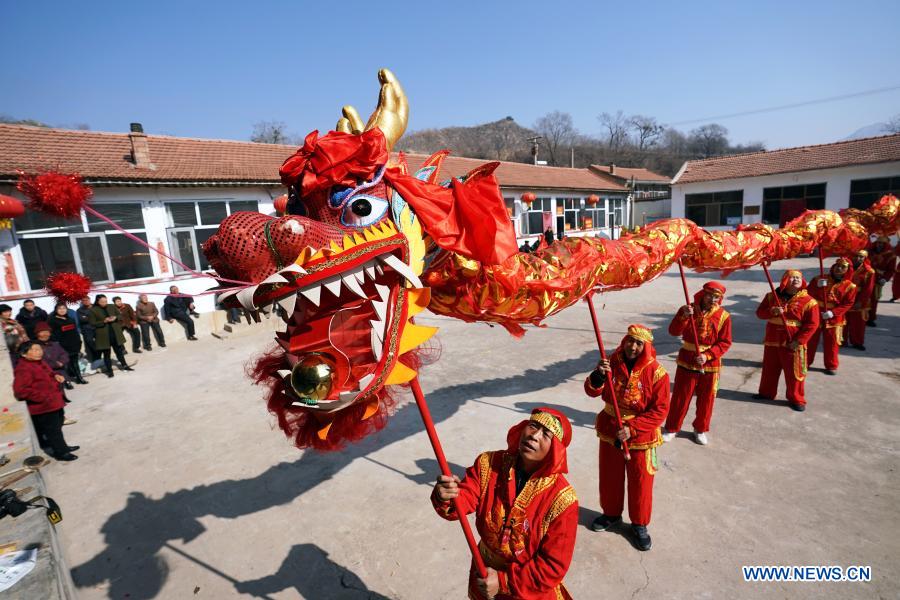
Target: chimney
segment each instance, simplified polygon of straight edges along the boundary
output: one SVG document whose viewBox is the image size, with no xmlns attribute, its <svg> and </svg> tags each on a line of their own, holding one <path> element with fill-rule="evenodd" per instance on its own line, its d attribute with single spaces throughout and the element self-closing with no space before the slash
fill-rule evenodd
<svg viewBox="0 0 900 600">
<path fill-rule="evenodd" d="M 156 166 L 151 161 L 148 140 L 141 123 L 131 123 L 129 136 L 132 149 L 132 162 L 135 168 L 144 169 L 155 170 Z"/>
<path fill-rule="evenodd" d="M 609 165 L 610 173 L 611 175 L 615 175 L 615 165 L 614 163 L 610 163 Z"/>
</svg>

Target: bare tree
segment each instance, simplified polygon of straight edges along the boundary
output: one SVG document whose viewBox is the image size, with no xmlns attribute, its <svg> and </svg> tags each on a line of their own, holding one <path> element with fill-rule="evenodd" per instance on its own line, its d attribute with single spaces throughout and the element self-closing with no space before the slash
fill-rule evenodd
<svg viewBox="0 0 900 600">
<path fill-rule="evenodd" d="M 550 164 L 558 166 L 567 163 L 562 155 L 563 148 L 571 147 L 578 133 L 574 126 L 572 115 L 556 110 L 538 118 L 533 127 L 536 132 L 543 137 L 550 156 Z"/>
<path fill-rule="evenodd" d="M 897 114 L 887 121 L 885 124 L 884 130 L 888 133 L 895 134 L 900 132 L 900 114 Z"/>
<path fill-rule="evenodd" d="M 628 119 L 624 116 L 623 111 L 619 110 L 614 115 L 606 112 L 602 113 L 598 118 L 607 133 L 607 146 L 614 152 L 621 150 L 628 140 Z"/>
<path fill-rule="evenodd" d="M 703 158 L 726 154 L 730 145 L 727 136 L 729 131 L 724 127 L 717 124 L 707 124 L 694 129 L 690 132 L 689 143 L 689 149 Z"/>
<path fill-rule="evenodd" d="M 642 115 L 634 115 L 629 118 L 629 125 L 635 130 L 638 143 L 638 150 L 642 151 L 654 146 L 658 141 L 665 128 L 657 122 L 655 118 Z"/>
<path fill-rule="evenodd" d="M 291 144 L 291 138 L 286 131 L 286 123 L 279 121 L 261 121 L 254 124 L 253 131 L 250 140 L 257 143 L 280 144 Z"/>
</svg>

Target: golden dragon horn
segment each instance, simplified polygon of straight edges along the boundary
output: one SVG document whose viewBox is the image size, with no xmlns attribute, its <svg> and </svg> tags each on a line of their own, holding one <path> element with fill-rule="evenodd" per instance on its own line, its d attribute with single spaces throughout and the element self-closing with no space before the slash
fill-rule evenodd
<svg viewBox="0 0 900 600">
<path fill-rule="evenodd" d="M 403 134 L 408 123 L 409 105 L 405 94 L 399 82 L 391 71 L 387 69 L 381 69 L 378 74 L 381 87 L 377 106 L 364 128 L 361 119 L 356 109 L 351 106 L 344 106 L 342 110 L 343 117 L 337 123 L 336 130 L 347 133 L 358 134 L 378 127 L 385 136 L 388 151 L 390 151 Z"/>
</svg>

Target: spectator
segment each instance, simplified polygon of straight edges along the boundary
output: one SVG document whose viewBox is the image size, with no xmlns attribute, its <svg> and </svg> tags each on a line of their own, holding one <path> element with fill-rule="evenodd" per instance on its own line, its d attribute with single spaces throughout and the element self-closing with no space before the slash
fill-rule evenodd
<svg viewBox="0 0 900 600">
<path fill-rule="evenodd" d="M 43 361 L 53 370 L 54 374 L 64 377 L 62 383 L 65 389 L 73 389 L 73 386 L 67 377 L 69 358 L 68 354 L 58 342 L 51 340 L 51 328 L 49 324 L 45 322 L 38 322 L 35 327 L 36 340 L 43 348 Z"/>
<path fill-rule="evenodd" d="M 90 322 L 90 312 L 92 305 L 90 298 L 86 296 L 81 300 L 81 305 L 76 312 L 78 319 L 78 323 L 81 334 L 84 341 L 85 354 L 92 370 L 98 368 L 95 364 L 100 358 L 100 353 L 97 351 L 95 343 L 95 329 Z"/>
<path fill-rule="evenodd" d="M 132 341 L 132 351 L 136 353 L 141 353 L 141 332 L 137 325 L 137 321 L 135 311 L 130 305 L 123 302 L 121 297 L 113 297 L 113 302 L 120 313 L 120 324 L 128 333 Z"/>
<path fill-rule="evenodd" d="M 134 370 L 126 363 L 124 356 L 124 344 L 125 340 L 120 321 L 120 314 L 116 306 L 108 304 L 107 296 L 98 293 L 89 312 L 90 324 L 95 328 L 95 345 L 103 360 L 107 377 L 113 377 L 111 357 L 111 350 L 114 351 L 120 364 L 120 369 L 124 371 L 130 371 Z"/>
<path fill-rule="evenodd" d="M 135 308 L 135 312 L 140 326 L 144 349 L 148 351 L 152 350 L 150 339 L 150 330 L 152 329 L 154 336 L 159 347 L 164 348 L 166 347 L 165 339 L 160 325 L 159 316 L 159 311 L 154 302 L 149 301 L 147 294 L 141 294 Z"/>
<path fill-rule="evenodd" d="M 188 340 L 197 341 L 195 335 L 195 327 L 190 314 L 194 314 L 194 305 L 192 297 L 187 295 L 181 295 L 177 286 L 170 286 L 170 295 L 165 298 L 164 305 L 165 318 L 170 322 L 178 321 L 185 329 Z"/>
<path fill-rule="evenodd" d="M 0 325 L 2 325 L 5 340 L 14 367 L 18 359 L 18 353 L 17 351 L 21 344 L 29 340 L 29 336 L 22 325 L 12 317 L 12 308 L 8 305 L 4 304 L 0 304 Z"/>
<path fill-rule="evenodd" d="M 48 318 L 48 314 L 41 308 L 35 305 L 33 299 L 26 299 L 16 318 L 20 324 L 24 327 L 29 339 L 35 339 L 34 330 L 35 325 L 40 321 L 47 322 Z"/>
<path fill-rule="evenodd" d="M 78 332 L 76 320 L 68 313 L 75 313 L 68 309 L 65 303 L 59 303 L 56 307 L 54 314 L 50 316 L 49 324 L 51 331 L 51 339 L 57 342 L 66 352 L 68 356 L 68 377 L 80 385 L 89 383 L 83 378 L 79 365 L 80 352 L 82 345 L 81 337 Z"/>
<path fill-rule="evenodd" d="M 64 418 L 64 398 L 59 384 L 65 379 L 60 375 L 55 375 L 49 366 L 43 362 L 43 348 L 40 343 L 29 341 L 22 344 L 19 350 L 20 358 L 15 369 L 13 388 L 16 398 L 26 402 L 41 448 L 59 461 L 72 461 L 78 458 L 71 452 L 78 450 L 78 446 L 68 446 L 62 432 Z"/>
</svg>

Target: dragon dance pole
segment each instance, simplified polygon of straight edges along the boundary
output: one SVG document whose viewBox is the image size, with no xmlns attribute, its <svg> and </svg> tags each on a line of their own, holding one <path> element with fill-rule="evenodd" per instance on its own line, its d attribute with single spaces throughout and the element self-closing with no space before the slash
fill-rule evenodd
<svg viewBox="0 0 900 600">
<path fill-rule="evenodd" d="M 772 294 L 777 306 L 780 310 L 780 316 L 785 328 L 787 338 L 789 342 L 793 341 L 784 310 L 779 299 L 771 277 L 765 262 L 763 262 L 762 265 L 763 269 L 771 290 Z"/>
<path fill-rule="evenodd" d="M 820 270 L 820 279 L 825 280 L 824 264 L 823 251 L 821 245 L 818 248 L 818 255 Z M 824 311 L 828 312 L 828 286 L 826 286 L 824 291 L 823 298 L 823 305 Z M 826 328 L 826 320 L 822 319 L 820 325 L 823 332 Z"/>
<path fill-rule="evenodd" d="M 687 305 L 691 307 L 691 303 L 681 258 L 679 257 L 677 261 L 685 299 Z M 696 348 L 696 352 L 698 356 L 701 354 L 700 347 L 700 341 L 693 314 L 689 314 L 690 322 L 695 341 Z"/>
<path fill-rule="evenodd" d="M 439 464 L 442 474 L 446 476 L 453 476 L 446 459 L 427 404 L 417 377 L 409 383 L 432 447 Z M 456 513 L 470 549 L 479 577 L 483 579 L 487 577 L 487 571 L 470 526 L 468 519 L 459 506 L 458 498 L 454 498 L 451 502 Z"/>
<path fill-rule="evenodd" d="M 586 295 L 594 330 L 596 337 L 600 354 L 602 360 L 606 360 L 607 358 L 595 309 L 593 302 L 593 290 Z M 606 381 L 612 398 L 616 416 L 617 424 L 619 430 L 623 429 L 624 427 L 612 380 L 612 375 L 611 371 Z M 627 462 L 631 458 L 627 442 L 622 440 L 622 447 L 624 458 Z"/>
</svg>

